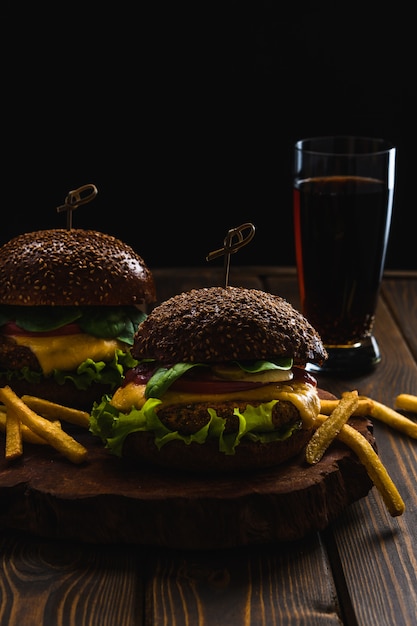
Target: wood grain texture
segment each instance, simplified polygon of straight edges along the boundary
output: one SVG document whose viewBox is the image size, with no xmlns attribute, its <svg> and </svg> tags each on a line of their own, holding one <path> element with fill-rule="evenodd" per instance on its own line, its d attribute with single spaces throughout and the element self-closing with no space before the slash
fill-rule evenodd
<svg viewBox="0 0 417 626">
<path fill-rule="evenodd" d="M 411 512 L 395 519 L 390 518 L 378 494 L 373 490 L 367 499 L 362 500 L 346 511 L 325 534 L 325 542 L 329 552 L 333 569 L 344 582 L 336 581 L 340 593 L 345 587 L 345 593 L 341 594 L 340 601 L 346 615 L 353 614 L 359 624 L 378 624 L 378 626 L 410 626 L 416 622 L 417 610 L 417 566 L 414 539 L 411 539 L 408 526 L 414 516 Z M 361 575 L 361 584 L 358 584 L 358 571 Z M 332 533 L 333 541 L 328 540 Z"/>
<path fill-rule="evenodd" d="M 375 488 L 345 509 L 325 530 L 288 543 L 273 543 L 224 549 L 186 550 L 150 546 L 82 543 L 77 541 L 40 538 L 2 528 L 0 538 L 0 624 L 11 626 L 111 626 L 195 626 L 292 626 L 296 624 L 312 626 L 409 626 L 416 623 L 417 609 L 417 442 L 391 430 L 385 424 L 373 423 L 378 452 L 406 503 L 406 512 L 400 518 L 391 518 Z M 353 388 L 391 406 L 397 393 L 416 393 L 417 369 L 416 330 L 417 276 L 389 275 L 384 281 L 376 322 L 375 331 L 383 356 L 381 364 L 370 375 L 348 379 L 321 379 L 320 383 L 337 395 Z M 296 306 L 298 295 L 293 268 L 240 268 L 239 275 L 244 286 L 262 286 L 285 297 Z M 204 286 L 222 278 L 222 266 L 207 268 L 173 268 L 156 272 L 162 295 L 168 297 L 185 287 Z M 86 532 L 100 533 L 101 508 L 96 507 L 94 523 L 85 523 Z M 48 464 L 53 483 L 54 461 Z M 123 519 L 115 509 L 114 517 L 121 523 Z M 52 513 L 48 523 L 58 524 Z M 0 516 L 6 513 L 3 505 Z"/>
<path fill-rule="evenodd" d="M 406 278 L 389 278 L 390 274 L 384 281 L 382 288 L 382 296 L 387 303 L 391 313 L 394 318 L 412 353 L 414 360 L 417 360 L 417 335 L 416 331 L 417 309 L 417 299 L 415 295 L 417 291 L 415 275 L 410 275 Z M 417 394 L 417 383 L 414 386 Z"/>
<path fill-rule="evenodd" d="M 27 448 L 21 463 L 12 465 L 0 461 L 0 527 L 23 530 L 47 537 L 79 540 L 105 544 L 117 542 L 187 549 L 214 549 L 299 539 L 312 532 L 323 529 L 349 505 L 367 494 L 372 485 L 364 469 L 352 451 L 336 441 L 319 464 L 307 465 L 303 451 L 290 462 L 267 470 L 213 475 L 173 471 L 138 465 L 113 456 L 89 432 L 79 432 L 77 438 L 88 450 L 88 462 L 76 467 L 47 447 L 33 445 Z M 358 419 L 351 421 L 373 443 L 368 420 Z M 0 458 L 4 454 L 0 442 Z"/>
<path fill-rule="evenodd" d="M 346 593 L 341 595 L 341 602 L 346 614 L 353 614 L 359 624 L 397 625 L 406 626 L 415 622 L 417 618 L 416 572 L 417 568 L 415 547 L 417 543 L 417 530 L 415 522 L 415 487 L 417 483 L 417 441 L 397 432 L 385 425 L 374 420 L 374 431 L 378 445 L 378 453 L 405 502 L 407 511 L 399 518 L 391 519 L 378 493 L 374 488 L 370 495 L 345 511 L 325 535 L 327 539 L 334 530 L 334 544 L 330 541 L 329 552 L 337 555 L 335 567 L 344 583 L 339 588 L 346 586 Z M 395 280 L 384 284 L 383 293 L 377 310 L 375 332 L 383 358 L 373 373 L 356 379 L 335 379 L 320 377 L 320 384 L 325 385 L 337 396 L 348 387 L 393 407 L 396 395 L 400 393 L 416 393 L 417 367 L 410 346 L 410 311 L 417 301 L 417 281 L 401 281 L 398 291 Z M 367 593 L 358 587 L 358 570 L 366 581 Z"/>
<path fill-rule="evenodd" d="M 101 546 L 89 546 L 71 542 L 60 542 L 3 532 L 0 541 L 1 568 L 0 585 L 0 624 L 10 626 L 50 626 L 112 626 L 116 625 L 135 626 L 141 623 L 144 610 L 143 599 L 143 583 L 140 560 L 133 550 L 107 546 L 104 551 Z"/>
<path fill-rule="evenodd" d="M 319 537 L 316 533 L 306 541 L 295 542 L 288 546 L 262 546 L 255 549 L 201 552 L 197 551 L 186 555 L 175 552 L 161 553 L 153 559 L 151 581 L 148 589 L 150 613 L 149 624 L 161 626 L 165 624 L 197 624 L 201 626 L 214 626 L 218 624 L 265 626 L 277 626 L 298 624 L 340 626 L 341 618 L 335 587 L 326 553 Z M 315 578 L 315 572 L 323 573 L 312 583 L 308 582 Z"/>
</svg>

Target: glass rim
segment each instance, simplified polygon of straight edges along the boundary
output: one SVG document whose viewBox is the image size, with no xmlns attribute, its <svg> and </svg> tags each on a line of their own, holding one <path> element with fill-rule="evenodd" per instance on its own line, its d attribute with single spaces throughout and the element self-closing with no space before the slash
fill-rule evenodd
<svg viewBox="0 0 417 626">
<path fill-rule="evenodd" d="M 396 151 L 396 146 L 389 140 L 379 137 L 355 135 L 346 135 L 333 135 L 313 136 L 300 139 L 295 142 L 294 147 L 295 151 L 310 154 L 342 156 L 350 157 L 355 156 L 365 156 L 382 154 L 386 154 L 392 151 Z M 342 142 L 354 144 L 361 144 L 369 146 L 365 149 L 360 150 L 354 149 L 350 150 L 346 149 L 331 150 L 331 144 L 336 142 Z M 315 147 L 308 146 L 309 143 L 315 142 Z M 374 147 L 370 147 L 373 143 Z"/>
</svg>

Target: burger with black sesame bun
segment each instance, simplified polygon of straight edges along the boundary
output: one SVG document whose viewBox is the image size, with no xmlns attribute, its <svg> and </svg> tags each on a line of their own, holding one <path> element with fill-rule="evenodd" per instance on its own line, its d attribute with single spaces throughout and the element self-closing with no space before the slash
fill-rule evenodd
<svg viewBox="0 0 417 626">
<path fill-rule="evenodd" d="M 34 231 L 20 235 L 0 247 L 0 386 L 8 385 L 19 395 L 27 394 L 90 411 L 93 402 L 119 386 L 125 373 L 136 363 L 130 353 L 134 334 L 139 324 L 146 316 L 148 304 L 155 302 L 156 294 L 153 276 L 143 259 L 129 246 L 115 237 L 96 231 L 69 228 Z"/>
<path fill-rule="evenodd" d="M 327 356 L 320 337 L 308 321 L 283 298 L 260 290 L 237 287 L 211 287 L 188 291 L 172 297 L 155 308 L 139 326 L 134 338 L 132 353 L 139 363 L 127 373 L 121 387 L 94 405 L 90 418 L 90 431 L 100 437 L 110 451 L 121 457 L 165 467 L 196 471 L 229 471 L 272 467 L 282 463 L 301 452 L 313 431 L 320 404 L 316 381 L 305 369 L 307 363 L 323 363 Z"/>
</svg>

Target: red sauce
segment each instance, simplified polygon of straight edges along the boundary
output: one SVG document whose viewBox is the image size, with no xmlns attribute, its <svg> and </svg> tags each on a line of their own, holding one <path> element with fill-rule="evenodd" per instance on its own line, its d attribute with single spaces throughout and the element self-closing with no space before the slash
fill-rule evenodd
<svg viewBox="0 0 417 626">
<path fill-rule="evenodd" d="M 82 332 L 78 324 L 76 323 L 71 323 L 63 326 L 57 329 L 45 331 L 37 332 L 39 331 L 31 331 L 23 329 L 13 322 L 9 322 L 1 327 L 2 334 L 7 335 L 43 337 L 66 335 L 74 334 L 78 334 Z"/>
</svg>

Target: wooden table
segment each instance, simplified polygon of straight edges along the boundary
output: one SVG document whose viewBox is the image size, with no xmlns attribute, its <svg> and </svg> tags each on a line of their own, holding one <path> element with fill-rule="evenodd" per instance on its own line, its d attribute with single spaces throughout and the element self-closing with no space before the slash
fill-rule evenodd
<svg viewBox="0 0 417 626">
<path fill-rule="evenodd" d="M 0 540 L 0 626 L 11 626 L 224 626 L 325 625 L 374 626 L 412 625 L 417 623 L 417 442 L 379 423 L 375 423 L 374 430 L 380 456 L 405 501 L 406 511 L 401 517 L 391 518 L 376 489 L 349 507 L 323 532 L 289 544 L 253 546 L 216 551 L 185 551 L 137 545 L 96 545 L 34 537 L 12 529 L 2 529 Z M 384 278 L 375 329 L 383 360 L 373 374 L 348 380 L 319 378 L 319 385 L 338 395 L 344 390 L 353 389 L 391 406 L 399 393 L 417 393 L 417 272 L 387 272 Z M 261 267 L 236 267 L 231 266 L 230 284 L 263 289 L 281 295 L 298 307 L 296 276 L 293 268 Z M 154 269 L 159 301 L 189 288 L 223 283 L 223 268 L 211 265 L 201 268 Z"/>
</svg>

